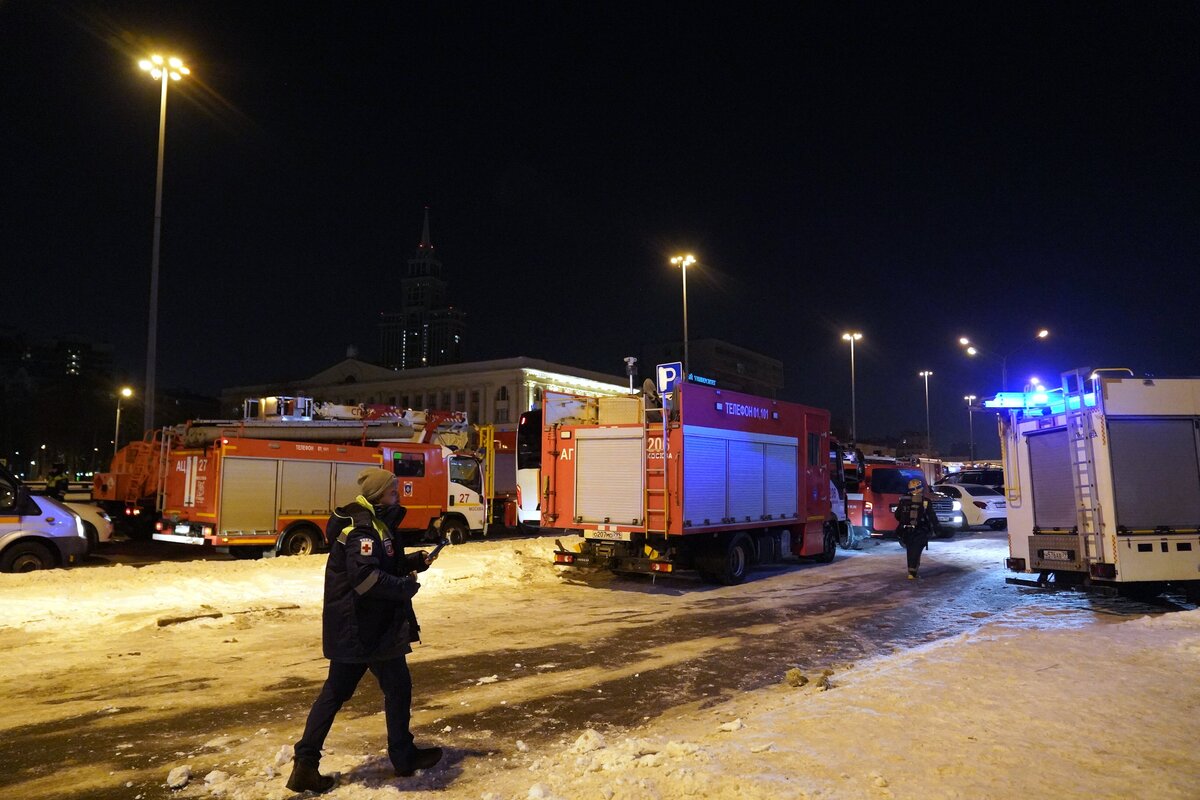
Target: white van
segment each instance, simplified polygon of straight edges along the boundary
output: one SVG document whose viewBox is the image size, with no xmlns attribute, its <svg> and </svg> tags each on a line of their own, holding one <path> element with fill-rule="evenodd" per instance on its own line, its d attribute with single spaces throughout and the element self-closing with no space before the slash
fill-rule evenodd
<svg viewBox="0 0 1200 800">
<path fill-rule="evenodd" d="M 62 504 L 48 497 L 32 497 L 27 487 L 4 467 L 0 465 L 0 572 L 22 572 L 74 565 L 82 560 L 88 549 L 88 541 L 82 519 Z"/>
</svg>

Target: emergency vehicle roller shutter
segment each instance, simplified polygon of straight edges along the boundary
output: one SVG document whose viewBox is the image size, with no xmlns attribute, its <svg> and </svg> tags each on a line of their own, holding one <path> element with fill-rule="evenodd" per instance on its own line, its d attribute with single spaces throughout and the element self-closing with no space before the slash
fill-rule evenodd
<svg viewBox="0 0 1200 800">
<path fill-rule="evenodd" d="M 276 496 L 278 467 L 279 461 L 273 460 L 229 457 L 224 460 L 222 480 L 221 515 L 221 531 L 274 531 L 276 526 Z"/>
<path fill-rule="evenodd" d="M 328 515 L 332 512 L 329 495 L 331 464 L 327 462 L 291 461 L 282 461 L 282 478 L 280 490 L 279 515 L 294 515 L 307 514 Z"/>
<path fill-rule="evenodd" d="M 1198 463 L 1195 424 L 1192 419 L 1153 418 L 1149 419 L 1108 419 L 1108 427 L 1114 486 L 1116 524 L 1134 530 L 1146 530 L 1161 526 L 1176 528 L 1193 528 L 1200 523 L 1200 467 Z"/>
<path fill-rule="evenodd" d="M 580 429 L 576 431 L 575 455 L 576 483 L 575 513 L 583 523 L 624 525 L 644 524 L 644 494 L 645 454 L 643 432 L 640 428 L 612 428 Z"/>
<path fill-rule="evenodd" d="M 334 469 L 333 504 L 335 508 L 350 504 L 358 494 L 360 488 L 357 483 L 357 476 L 369 465 L 348 463 L 336 463 Z"/>
<path fill-rule="evenodd" d="M 1028 440 L 1035 526 L 1043 530 L 1055 528 L 1069 530 L 1077 526 L 1077 517 L 1066 429 L 1058 429 L 1029 436 Z"/>
<path fill-rule="evenodd" d="M 764 515 L 764 493 L 763 443 L 733 440 L 728 442 L 728 492 L 727 496 L 728 516 L 737 522 L 761 520 Z"/>
<path fill-rule="evenodd" d="M 700 526 L 707 524 L 721 524 L 726 519 L 726 441 L 718 439 L 685 433 L 684 450 L 684 481 L 683 504 L 685 525 Z"/>
<path fill-rule="evenodd" d="M 764 457 L 766 493 L 765 512 L 774 519 L 795 517 L 798 513 L 799 504 L 798 491 L 798 455 L 796 446 L 772 444 L 766 444 Z"/>
</svg>

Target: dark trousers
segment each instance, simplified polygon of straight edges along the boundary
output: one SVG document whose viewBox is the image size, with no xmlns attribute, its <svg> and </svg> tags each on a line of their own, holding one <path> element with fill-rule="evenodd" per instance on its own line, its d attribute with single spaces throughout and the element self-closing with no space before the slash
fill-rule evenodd
<svg viewBox="0 0 1200 800">
<path fill-rule="evenodd" d="M 915 530 L 910 530 L 906 542 L 907 564 L 909 570 L 914 572 L 919 568 L 922 551 L 928 546 L 928 540 L 927 536 L 922 536 Z"/>
<path fill-rule="evenodd" d="M 336 714 L 345 702 L 350 699 L 364 674 L 369 669 L 374 674 L 384 694 L 384 708 L 388 739 L 388 753 L 393 766 L 400 771 L 408 771 L 413 753 L 413 737 L 409 729 L 412 687 L 410 674 L 405 657 L 394 659 L 362 663 L 331 661 L 328 676 L 308 716 L 303 735 L 294 748 L 295 760 L 315 765 L 319 764 L 323 744 Z"/>
</svg>

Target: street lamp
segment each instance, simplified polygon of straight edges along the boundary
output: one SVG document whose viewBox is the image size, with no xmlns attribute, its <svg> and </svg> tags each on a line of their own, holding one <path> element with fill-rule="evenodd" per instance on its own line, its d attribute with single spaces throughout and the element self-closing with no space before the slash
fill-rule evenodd
<svg viewBox="0 0 1200 800">
<path fill-rule="evenodd" d="M 863 334 L 859 332 L 847 332 L 842 334 L 842 339 L 850 343 L 850 357 L 852 401 L 851 442 L 853 444 L 857 442 L 856 435 L 856 397 L 855 374 L 855 342 L 863 339 Z"/>
<path fill-rule="evenodd" d="M 121 415 L 121 402 L 122 398 L 130 398 L 133 393 L 132 389 L 128 387 L 123 387 L 118 393 L 117 397 L 115 430 L 113 443 L 114 447 L 113 456 L 115 461 L 119 446 L 120 421 Z"/>
<path fill-rule="evenodd" d="M 683 358 L 683 370 L 685 377 L 688 373 L 689 366 L 688 353 L 687 297 L 686 292 L 686 277 L 687 267 L 697 263 L 695 258 L 691 253 L 672 257 L 670 263 L 681 268 L 683 295 L 683 326 L 684 330 L 683 343 L 684 347 Z"/>
<path fill-rule="evenodd" d="M 973 464 L 975 460 L 974 442 L 973 435 L 973 419 L 972 404 L 977 398 L 975 394 L 970 394 L 963 397 L 967 405 L 969 428 L 969 461 Z"/>
<path fill-rule="evenodd" d="M 166 59 L 156 54 L 139 61 L 139 67 L 154 79 L 162 82 L 160 110 L 155 203 L 149 309 L 146 378 L 144 405 L 144 430 L 154 429 L 155 401 L 156 392 L 155 383 L 159 268 L 162 192 L 167 94 L 170 81 L 178 81 L 185 75 L 189 75 L 190 71 L 179 58 L 173 56 Z"/>
<path fill-rule="evenodd" d="M 932 454 L 929 402 L 929 377 L 934 373 L 929 370 L 923 370 L 917 374 L 924 379 L 925 393 L 925 404 L 927 433 L 926 446 L 926 456 Z"/>
<path fill-rule="evenodd" d="M 991 352 L 979 347 L 966 337 L 960 337 L 959 342 L 967 355 L 972 356 L 983 354 L 1001 360 L 1002 374 L 1002 391 L 1007 391 L 1007 359 L 1020 350 L 1029 345 L 1045 339 L 1049 336 L 1049 330 L 1044 328 L 1038 330 L 1034 338 L 1026 340 L 1003 355 Z"/>
</svg>

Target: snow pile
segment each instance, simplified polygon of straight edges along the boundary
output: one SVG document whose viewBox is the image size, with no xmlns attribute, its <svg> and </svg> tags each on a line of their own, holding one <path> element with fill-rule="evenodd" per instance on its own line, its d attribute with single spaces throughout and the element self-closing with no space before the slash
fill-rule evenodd
<svg viewBox="0 0 1200 800">
<path fill-rule="evenodd" d="M 320 607 L 326 559 L 325 555 L 241 561 L 167 562 L 141 567 L 119 565 L 15 574 L 0 574 L 0 628 L 18 628 L 27 632 L 51 631 L 65 626 L 103 625 L 110 630 L 134 630 L 155 623 L 164 616 L 210 615 L 295 607 Z M 487 540 L 445 549 L 432 567 L 420 575 L 422 601 L 431 595 L 454 594 L 497 586 L 524 586 L 534 583 L 556 583 L 560 580 L 552 565 L 553 542 L 542 540 Z M 68 599 L 62 593 L 64 584 L 71 586 Z"/>
</svg>

